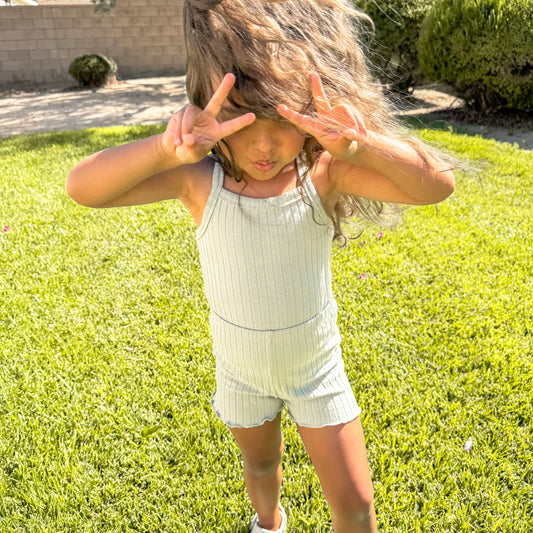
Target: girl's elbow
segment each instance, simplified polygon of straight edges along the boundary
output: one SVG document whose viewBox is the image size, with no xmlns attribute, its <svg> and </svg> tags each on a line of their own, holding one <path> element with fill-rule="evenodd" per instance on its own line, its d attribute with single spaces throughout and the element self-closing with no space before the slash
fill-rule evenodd
<svg viewBox="0 0 533 533">
<path fill-rule="evenodd" d="M 66 192 L 70 198 L 80 205 L 84 205 L 82 195 L 80 195 L 79 187 L 77 186 L 75 176 L 73 175 L 73 171 L 71 171 L 68 176 L 66 182 Z"/>
<path fill-rule="evenodd" d="M 435 204 L 439 203 L 443 201 L 449 197 L 454 192 L 455 188 L 455 182 L 453 173 L 450 169 L 445 171 L 440 171 L 435 175 L 434 180 L 435 185 L 433 188 L 433 195 L 432 201 L 427 203 Z"/>
<path fill-rule="evenodd" d="M 91 202 L 87 196 L 86 192 L 80 184 L 78 179 L 76 179 L 75 168 L 69 174 L 66 181 L 66 192 L 68 196 L 78 204 L 87 207 L 99 207 L 92 202 Z"/>
<path fill-rule="evenodd" d="M 443 187 L 443 197 L 441 201 L 449 197 L 455 190 L 455 181 L 453 172 L 451 170 L 447 170 L 442 177 Z"/>
<path fill-rule="evenodd" d="M 432 181 L 432 185 L 427 189 L 425 194 L 413 199 L 413 205 L 435 205 L 447 199 L 455 190 L 455 183 L 452 171 L 444 171 L 437 174 Z"/>
</svg>

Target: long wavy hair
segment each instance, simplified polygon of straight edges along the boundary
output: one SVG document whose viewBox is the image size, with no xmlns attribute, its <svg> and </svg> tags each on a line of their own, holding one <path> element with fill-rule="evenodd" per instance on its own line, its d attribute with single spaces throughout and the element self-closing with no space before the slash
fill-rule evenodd
<svg viewBox="0 0 533 533">
<path fill-rule="evenodd" d="M 276 111 L 277 104 L 284 104 L 306 115 L 317 116 L 310 86 L 310 72 L 316 72 L 320 75 L 326 94 L 332 105 L 344 103 L 355 107 L 362 115 L 368 130 L 407 139 L 427 163 L 429 153 L 423 143 L 407 136 L 394 119 L 392 110 L 380 85 L 371 76 L 365 59 L 362 37 L 373 29 L 371 20 L 346 0 L 270 0 L 184 0 L 184 28 L 188 62 L 186 81 L 189 100 L 194 105 L 204 109 L 213 94 L 213 89 L 226 73 L 233 73 L 237 80 L 228 100 L 236 113 L 254 112 L 257 117 L 281 122 L 285 120 Z M 381 225 L 394 223 L 397 219 L 398 207 L 345 194 L 340 197 L 330 215 L 335 227 L 335 238 L 344 243 L 348 237 L 343 228 L 349 219 L 367 220 Z M 302 157 L 309 170 L 325 149 L 312 137 L 306 136 Z M 242 177 L 226 144 L 230 157 L 226 158 L 220 147 L 215 147 L 214 153 L 226 172 L 239 181 Z"/>
</svg>

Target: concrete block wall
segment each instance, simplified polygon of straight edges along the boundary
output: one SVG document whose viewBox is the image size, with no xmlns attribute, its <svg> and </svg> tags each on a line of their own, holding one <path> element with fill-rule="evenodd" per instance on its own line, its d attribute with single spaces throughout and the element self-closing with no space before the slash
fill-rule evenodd
<svg viewBox="0 0 533 533">
<path fill-rule="evenodd" d="M 117 62 L 119 78 L 131 78 L 147 76 L 184 74 L 186 57 L 182 29 L 182 10 L 183 0 L 118 0 L 116 8 L 109 14 L 94 13 L 93 4 L 57 4 L 53 5 L 0 7 L 0 86 L 30 85 L 35 86 L 69 83 L 75 83 L 68 73 L 70 62 L 78 56 L 89 53 L 99 53 L 113 58 Z"/>
</svg>

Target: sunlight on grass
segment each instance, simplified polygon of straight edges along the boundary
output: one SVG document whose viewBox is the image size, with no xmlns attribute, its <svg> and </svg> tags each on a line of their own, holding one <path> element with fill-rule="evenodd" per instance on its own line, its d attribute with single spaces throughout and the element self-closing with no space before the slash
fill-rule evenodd
<svg viewBox="0 0 533 533">
<path fill-rule="evenodd" d="M 163 532 L 247 532 L 252 512 L 242 483 L 238 451 L 229 433 L 211 411 L 210 400 L 214 387 L 214 367 L 193 223 L 179 202 L 101 211 L 79 207 L 66 196 L 64 184 L 69 168 L 94 151 L 161 131 L 161 127 L 149 126 L 23 136 L 0 140 L 2 168 L 0 223 L 0 531 Z M 422 130 L 420 135 L 449 149 L 479 168 L 479 175 L 457 175 L 457 193 L 438 207 L 411 208 L 395 230 L 368 230 L 345 249 L 334 248 L 334 288 L 339 304 L 347 371 L 361 406 L 375 488 L 380 531 L 526 532 L 533 530 L 532 404 L 532 245 L 533 155 L 509 145 L 449 132 Z M 293 424 L 285 417 L 285 480 L 282 496 L 293 532 L 331 532 L 327 506 Z M 470 436 L 473 444 L 470 453 L 463 448 Z"/>
</svg>

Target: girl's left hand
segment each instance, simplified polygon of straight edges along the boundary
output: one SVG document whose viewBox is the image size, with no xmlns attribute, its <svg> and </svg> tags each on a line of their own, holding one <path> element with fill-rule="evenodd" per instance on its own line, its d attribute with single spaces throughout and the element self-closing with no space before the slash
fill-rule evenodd
<svg viewBox="0 0 533 533">
<path fill-rule="evenodd" d="M 345 104 L 341 104 L 331 107 L 322 85 L 320 76 L 314 72 L 311 76 L 311 87 L 314 101 L 317 111 L 317 118 L 301 114 L 280 103 L 277 109 L 278 113 L 298 128 L 311 135 L 336 159 L 348 160 L 354 156 L 360 146 L 366 144 L 368 133 L 361 115 L 353 108 Z"/>
</svg>

